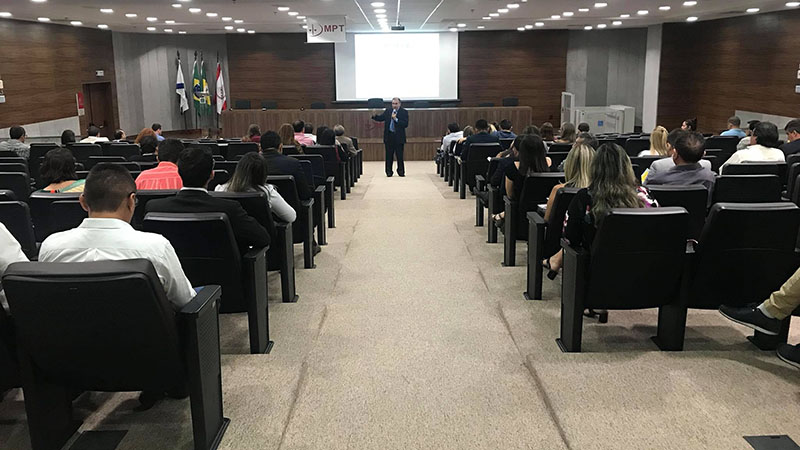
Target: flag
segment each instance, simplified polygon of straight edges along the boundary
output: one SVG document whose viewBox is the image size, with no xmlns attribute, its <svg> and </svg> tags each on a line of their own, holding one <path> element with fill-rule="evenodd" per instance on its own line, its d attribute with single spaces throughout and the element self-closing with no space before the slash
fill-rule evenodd
<svg viewBox="0 0 800 450">
<path fill-rule="evenodd" d="M 216 108 L 217 114 L 221 114 L 225 110 L 227 109 L 227 101 L 221 66 L 221 65 L 218 61 L 216 72 Z"/>
<path fill-rule="evenodd" d="M 200 66 L 201 70 L 202 90 L 201 95 L 202 109 L 204 113 L 208 114 L 212 111 L 211 104 L 211 98 L 205 70 L 204 61 L 202 55 L 201 60 Z"/>
<path fill-rule="evenodd" d="M 188 101 L 186 96 L 184 76 L 182 71 L 181 62 L 178 58 L 178 65 L 176 85 L 176 92 L 180 99 L 180 109 L 182 114 L 189 109 Z"/>
<path fill-rule="evenodd" d="M 194 103 L 196 112 L 201 116 L 204 111 L 201 97 L 202 95 L 202 88 L 200 67 L 196 58 L 195 59 L 193 69 L 193 87 L 192 85 L 193 99 Z"/>
</svg>

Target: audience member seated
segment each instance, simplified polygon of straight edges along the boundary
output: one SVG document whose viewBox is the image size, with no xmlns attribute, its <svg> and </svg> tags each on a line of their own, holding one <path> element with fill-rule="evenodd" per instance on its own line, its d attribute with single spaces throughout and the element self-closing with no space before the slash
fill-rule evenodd
<svg viewBox="0 0 800 450">
<path fill-rule="evenodd" d="M 560 136 L 555 142 L 559 143 L 563 143 L 574 144 L 576 137 L 576 132 L 575 125 L 571 123 L 567 122 L 562 124 Z"/>
<path fill-rule="evenodd" d="M 529 125 L 524 129 L 522 134 L 525 135 L 533 134 L 541 136 L 540 130 L 538 126 L 533 125 Z"/>
<path fill-rule="evenodd" d="M 226 184 L 217 186 L 214 190 L 222 192 L 263 192 L 266 194 L 272 213 L 282 221 L 290 223 L 294 222 L 297 216 L 295 211 L 282 197 L 274 186 L 267 183 L 268 169 L 266 160 L 259 154 L 255 152 L 251 152 L 244 155 L 238 162 L 234 173 L 230 181 Z"/>
<path fill-rule="evenodd" d="M 470 127 L 469 125 L 464 128 L 462 133 L 462 137 L 457 140 L 457 143 L 463 143 L 471 136 L 475 134 L 475 130 L 471 125 Z"/>
<path fill-rule="evenodd" d="M 675 165 L 669 169 L 647 177 L 644 184 L 649 185 L 683 185 L 702 184 L 711 192 L 716 176 L 709 168 L 701 166 L 699 162 L 704 154 L 704 148 L 705 140 L 702 134 L 695 132 L 689 132 L 680 134 L 675 143 L 671 158 Z"/>
<path fill-rule="evenodd" d="M 346 130 L 343 125 L 339 124 L 334 126 L 333 130 L 335 134 L 335 138 L 338 144 L 347 146 L 347 151 L 352 155 L 356 155 L 357 151 L 354 146 L 353 142 L 351 138 L 345 135 Z"/>
<path fill-rule="evenodd" d="M 136 186 L 137 190 L 176 190 L 183 188 L 183 183 L 178 171 L 177 162 L 181 153 L 185 147 L 179 139 L 167 139 L 158 145 L 156 152 L 159 162 L 157 167 L 142 172 L 136 179 Z M 156 139 L 148 135 L 142 142 Z"/>
<path fill-rule="evenodd" d="M 0 142 L 0 151 L 12 151 L 17 155 L 26 159 L 27 160 L 30 155 L 30 146 L 24 143 L 27 136 L 24 128 L 20 126 L 12 126 L 9 131 L 9 135 L 10 139 L 2 142 Z"/>
<path fill-rule="evenodd" d="M 315 144 L 317 140 L 317 135 L 313 134 L 314 130 L 313 125 L 310 123 L 306 123 L 304 127 L 304 136 L 308 139 L 312 140 Z"/>
<path fill-rule="evenodd" d="M 577 128 L 579 133 L 589 133 L 590 131 L 590 126 L 588 123 L 584 122 L 583 122 L 579 124 Z"/>
<path fill-rule="evenodd" d="M 572 148 L 564 161 L 565 183 L 555 185 L 549 195 L 544 217 L 545 221 L 549 220 L 555 198 L 558 190 L 564 187 L 587 188 L 591 185 L 591 175 L 592 165 L 596 152 L 594 148 L 589 145 L 576 143 Z M 542 265 L 549 270 L 548 277 L 553 279 L 563 264 L 563 251 L 558 251 L 557 253 L 542 261 Z"/>
<path fill-rule="evenodd" d="M 114 134 L 114 138 L 112 142 L 118 143 L 122 142 L 126 142 L 126 137 L 127 139 L 126 133 L 123 131 L 125 130 L 117 129 Z"/>
<path fill-rule="evenodd" d="M 156 136 L 157 136 L 155 132 L 150 128 L 143 128 L 138 134 L 134 141 L 134 143 L 139 144 L 143 138 L 147 136 L 151 136 L 157 139 Z"/>
<path fill-rule="evenodd" d="M 648 178 L 659 173 L 666 171 L 674 167 L 675 163 L 671 157 L 666 158 L 662 158 L 652 162 L 650 166 L 642 175 L 642 183 L 645 183 Z M 675 149 L 675 144 L 679 137 L 687 132 L 682 129 L 674 129 L 667 136 L 667 143 L 668 155 L 673 156 Z M 711 162 L 702 158 L 699 162 L 704 168 L 711 170 Z"/>
<path fill-rule="evenodd" d="M 162 135 L 162 125 L 159 123 L 153 123 L 152 127 L 151 127 L 154 132 L 155 132 L 158 142 L 164 141 L 165 139 Z"/>
<path fill-rule="evenodd" d="M 464 143 L 461 155 L 461 159 L 465 162 L 468 158 L 469 146 L 474 143 L 498 143 L 499 146 L 499 138 L 490 134 L 490 130 L 488 122 L 484 119 L 478 119 L 475 124 L 475 129 L 476 133 L 468 137 Z"/>
<path fill-rule="evenodd" d="M 788 142 L 782 145 L 781 149 L 786 156 L 797 153 L 800 153 L 800 119 L 793 119 L 787 123 L 784 129 L 787 135 Z"/>
<path fill-rule="evenodd" d="M 249 247 L 264 247 L 270 244 L 270 237 L 266 229 L 250 216 L 245 211 L 237 201 L 212 197 L 208 194 L 207 187 L 208 183 L 213 177 L 213 168 L 214 162 L 212 154 L 204 148 L 190 147 L 181 152 L 177 164 L 179 173 L 183 183 L 183 187 L 175 196 L 166 198 L 150 200 L 146 206 L 146 212 L 183 213 L 205 213 L 209 212 L 224 213 L 228 216 L 236 241 L 241 252 L 246 253 Z"/>
<path fill-rule="evenodd" d="M 734 136 L 739 138 L 743 138 L 747 135 L 741 128 L 741 121 L 739 117 L 734 115 L 729 118 L 727 124 L 727 130 L 723 131 L 719 136 Z"/>
<path fill-rule="evenodd" d="M 139 142 L 140 150 L 142 155 L 148 155 L 157 154 L 159 146 L 159 142 L 156 136 L 148 136 L 143 136 Z"/>
<path fill-rule="evenodd" d="M 759 120 L 749 120 L 748 123 L 748 128 L 746 131 L 746 136 L 741 139 L 737 145 L 737 150 L 742 150 L 746 148 L 751 145 L 756 145 L 752 135 L 756 127 L 760 122 Z"/>
<path fill-rule="evenodd" d="M 781 321 L 791 316 L 792 312 L 800 306 L 800 268 L 782 286 L 778 291 L 773 292 L 768 299 L 754 307 L 735 307 L 724 305 L 719 308 L 720 313 L 725 317 L 735 322 L 768 335 L 778 335 L 781 327 Z M 800 345 L 792 345 L 783 343 L 777 349 L 777 356 L 785 362 L 800 369 Z"/>
<path fill-rule="evenodd" d="M 295 138 L 294 128 L 291 124 L 285 123 L 279 128 L 278 133 L 281 140 L 281 144 L 284 146 L 293 146 L 298 153 L 304 153 L 304 146 L 299 142 Z M 259 137 L 259 143 L 260 141 L 260 135 Z"/>
<path fill-rule="evenodd" d="M 252 124 L 248 127 L 248 131 L 246 136 L 242 137 L 242 142 L 251 142 L 260 143 L 260 137 L 262 133 L 258 124 Z"/>
<path fill-rule="evenodd" d="M 576 145 L 585 144 L 590 146 L 596 150 L 599 146 L 599 142 L 595 136 L 590 133 L 586 132 L 578 133 L 575 143 Z"/>
<path fill-rule="evenodd" d="M 746 162 L 777 161 L 775 162 L 785 161 L 785 157 L 784 152 L 777 148 L 779 143 L 777 126 L 770 122 L 762 121 L 756 127 L 753 134 L 755 138 L 756 144 L 750 146 L 743 150 L 736 151 L 719 169 L 721 175 L 726 167 L 731 164 L 736 164 Z"/>
<path fill-rule="evenodd" d="M 280 138 L 274 131 L 268 131 L 262 135 L 260 144 L 262 149 L 262 155 L 266 161 L 269 175 L 293 175 L 300 200 L 307 200 L 313 198 L 313 193 L 306 181 L 306 177 L 302 169 L 298 159 L 289 157 L 282 154 L 282 146 Z"/>
<path fill-rule="evenodd" d="M 641 151 L 638 155 L 639 157 L 646 156 L 669 156 L 669 151 L 667 147 L 667 130 L 662 126 L 656 126 L 654 130 L 651 132 L 650 139 L 650 149 Z"/>
<path fill-rule="evenodd" d="M 85 191 L 80 198 L 81 207 L 89 213 L 78 228 L 50 235 L 42 244 L 39 254 L 39 262 L 88 262 L 108 260 L 146 259 L 151 261 L 170 301 L 176 310 L 188 303 L 196 293 L 184 273 L 179 260 L 169 241 L 161 235 L 133 230 L 129 223 L 133 215 L 136 203 L 136 190 L 134 182 L 128 171 L 123 167 L 107 163 L 100 163 L 93 167 L 87 178 Z"/>
<path fill-rule="evenodd" d="M 106 137 L 100 137 L 101 130 L 98 126 L 90 125 L 87 130 L 87 137 L 81 140 L 80 143 L 90 143 L 107 142 L 110 140 Z"/>
<path fill-rule="evenodd" d="M 346 160 L 348 156 L 336 140 L 335 133 L 332 129 L 323 126 L 323 127 L 318 128 L 317 145 L 331 146 L 335 146 L 337 150 L 336 154 L 339 160 Z"/>
<path fill-rule="evenodd" d="M 685 131 L 697 131 L 697 119 L 695 118 L 690 118 L 692 119 L 687 119 L 682 122 L 681 129 Z"/>
<path fill-rule="evenodd" d="M 40 174 L 42 181 L 47 185 L 41 190 L 44 192 L 55 193 L 84 192 L 84 187 L 85 179 L 78 179 L 75 168 L 76 161 L 70 150 L 63 148 L 56 148 L 47 152 L 40 168 Z"/>
<path fill-rule="evenodd" d="M 453 123 L 448 124 L 448 134 L 444 136 L 442 140 L 442 144 L 440 148 L 440 152 L 445 152 L 449 150 L 451 145 L 452 141 L 458 142 L 463 136 L 464 132 L 462 131 L 460 127 L 457 123 L 453 122 Z"/>
<path fill-rule="evenodd" d="M 535 135 L 523 135 L 517 144 L 518 160 L 511 163 L 505 164 L 502 168 L 505 179 L 505 193 L 512 199 L 519 199 L 521 195 L 525 178 L 536 173 L 550 172 L 551 159 L 546 156 L 547 150 L 541 138 Z M 500 225 L 504 219 L 504 211 L 492 217 Z M 502 170 L 499 166 L 497 170 Z"/>
<path fill-rule="evenodd" d="M 508 149 L 505 150 L 498 153 L 495 157 L 500 158 L 510 158 L 514 160 L 518 160 L 518 148 L 521 141 L 526 135 L 518 135 L 512 142 Z M 500 183 L 494 183 L 496 185 Z"/>
<path fill-rule="evenodd" d="M 507 119 L 503 119 L 499 124 L 500 129 L 497 131 L 492 133 L 500 139 L 511 139 L 516 138 L 517 135 L 512 131 L 512 125 L 511 121 Z"/>
<path fill-rule="evenodd" d="M 307 146 L 311 146 L 315 145 L 315 140 L 305 134 L 305 129 L 306 125 L 302 120 L 298 120 L 292 123 L 294 133 L 294 137 L 296 141 L 303 145 Z"/>
<path fill-rule="evenodd" d="M 20 244 L 8 230 L 4 224 L 0 223 L 0 277 L 1 277 L 9 265 L 16 262 L 24 262 L 28 260 L 21 248 Z M 2 290 L 2 285 L 0 285 L 0 305 L 8 312 L 8 305 L 4 294 Z"/>
<path fill-rule="evenodd" d="M 555 142 L 554 129 L 553 125 L 549 121 L 542 124 L 540 131 L 540 135 L 543 141 L 548 142 Z"/>
<path fill-rule="evenodd" d="M 74 132 L 74 131 L 67 129 L 62 132 L 60 140 L 62 146 L 67 146 L 76 142 L 76 136 Z"/>
</svg>

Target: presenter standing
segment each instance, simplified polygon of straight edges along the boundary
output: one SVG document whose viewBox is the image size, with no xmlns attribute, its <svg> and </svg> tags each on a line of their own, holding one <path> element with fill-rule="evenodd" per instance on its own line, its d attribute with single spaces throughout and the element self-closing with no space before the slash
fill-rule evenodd
<svg viewBox="0 0 800 450">
<path fill-rule="evenodd" d="M 392 99 L 392 104 L 391 108 L 386 108 L 382 114 L 372 116 L 373 121 L 384 122 L 384 141 L 386 153 L 385 164 L 386 176 L 390 178 L 393 174 L 393 166 L 395 154 L 397 159 L 397 172 L 400 177 L 404 177 L 405 175 L 403 154 L 406 141 L 406 135 L 405 131 L 409 123 L 409 116 L 407 110 L 401 107 L 401 100 L 396 97 Z"/>
</svg>

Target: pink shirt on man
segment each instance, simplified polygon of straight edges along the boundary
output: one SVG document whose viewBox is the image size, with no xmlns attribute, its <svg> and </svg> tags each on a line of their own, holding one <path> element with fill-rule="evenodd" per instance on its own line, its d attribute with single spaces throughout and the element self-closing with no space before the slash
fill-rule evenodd
<svg viewBox="0 0 800 450">
<path fill-rule="evenodd" d="M 297 141 L 302 145 L 308 146 L 312 146 L 316 144 L 315 143 L 311 138 L 306 136 L 303 132 L 299 132 L 301 133 L 295 133 L 294 136 Z"/>
<path fill-rule="evenodd" d="M 165 161 L 161 161 L 156 168 L 143 171 L 136 179 L 136 184 L 137 190 L 175 190 L 183 188 L 182 180 L 179 174 L 177 165 L 171 162 Z"/>
</svg>

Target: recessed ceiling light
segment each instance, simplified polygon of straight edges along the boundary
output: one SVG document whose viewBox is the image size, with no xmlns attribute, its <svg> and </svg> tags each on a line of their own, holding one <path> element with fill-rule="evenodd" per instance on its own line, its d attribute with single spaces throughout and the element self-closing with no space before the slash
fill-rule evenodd
<svg viewBox="0 0 800 450">
<path fill-rule="evenodd" d="M 385 13 L 386 11 L 386 9 L 380 8 L 376 9 L 374 9 L 374 13 Z"/>
<path fill-rule="evenodd" d="M 101 11 L 99 12 L 107 14 L 112 14 L 114 12 L 113 9 L 109 8 L 103 8 L 99 10 Z"/>
<path fill-rule="evenodd" d="M 195 14 L 202 12 L 202 9 L 200 8 L 189 8 L 189 12 Z"/>
<path fill-rule="evenodd" d="M 458 30 L 458 28 L 454 27 L 450 27 L 449 30 L 451 32 L 457 32 Z"/>
<path fill-rule="evenodd" d="M 70 21 L 70 24 L 74 26 L 80 26 L 84 24 L 80 21 L 74 20 L 75 21 Z"/>
<path fill-rule="evenodd" d="M 183 5 L 179 3 L 173 3 L 171 6 L 174 8 L 182 8 Z"/>
<path fill-rule="evenodd" d="M 614 21 L 612 23 L 613 26 L 618 26 L 622 25 L 623 22 L 618 20 Z"/>
<path fill-rule="evenodd" d="M 177 0 L 183 3 L 186 3 L 192 1 L 190 0 Z"/>
<path fill-rule="evenodd" d="M 607 3 L 603 2 L 597 2 L 599 3 L 595 3 L 594 6 L 596 8 L 603 8 L 607 6 Z"/>
<path fill-rule="evenodd" d="M 146 28 L 148 32 L 149 31 L 156 31 L 156 28 L 151 26 L 150 26 Z"/>
<path fill-rule="evenodd" d="M 509 3 L 511 4 L 507 4 L 507 8 L 514 9 L 519 8 L 520 5 L 517 3 Z"/>
<path fill-rule="evenodd" d="M 491 20 L 491 17 L 489 16 L 485 16 L 481 18 L 484 20 Z"/>
<path fill-rule="evenodd" d="M 785 6 L 790 7 L 796 7 L 800 6 L 800 2 L 795 1 L 791 1 L 786 3 Z"/>
<path fill-rule="evenodd" d="M 372 2 L 370 5 L 375 8 L 377 8 L 385 6 L 385 3 L 383 2 Z"/>
<path fill-rule="evenodd" d="M 686 19 L 687 22 L 693 22 L 698 20 L 698 17 L 694 16 L 691 16 Z"/>
<path fill-rule="evenodd" d="M 749 8 L 745 11 L 748 13 L 756 13 L 760 11 L 760 8 Z"/>
<path fill-rule="evenodd" d="M 697 1 L 691 0 L 689 1 L 685 1 L 683 2 L 683 6 L 688 6 L 686 7 L 693 6 L 697 5 Z"/>
<path fill-rule="evenodd" d="M 175 20 L 165 20 L 164 24 L 175 24 Z"/>
<path fill-rule="evenodd" d="M 518 27 L 517 30 L 520 31 L 525 31 L 527 30 L 523 27 Z"/>
<path fill-rule="evenodd" d="M 536 22 L 534 25 L 537 27 L 543 27 L 545 25 L 544 22 Z"/>
<path fill-rule="evenodd" d="M 607 25 L 605 24 L 598 24 L 597 27 L 598 29 L 602 29 L 607 27 Z"/>
<path fill-rule="evenodd" d="M 531 24 L 526 24 L 524 27 L 529 30 L 534 28 L 535 27 Z"/>
<path fill-rule="evenodd" d="M 479 25 L 478 24 L 477 29 L 485 29 L 485 26 L 481 25 Z"/>
<path fill-rule="evenodd" d="M 649 14 L 649 11 L 647 10 L 639 10 L 638 12 L 637 10 L 637 15 L 645 15 Z"/>
<path fill-rule="evenodd" d="M 224 29 L 227 30 L 233 30 L 234 28 L 234 26 L 228 25 L 229 26 L 225 26 Z"/>
<path fill-rule="evenodd" d="M 466 27 L 466 24 L 464 23 L 459 23 L 458 22 L 457 27 L 462 28 Z"/>
<path fill-rule="evenodd" d="M 672 8 L 671 7 L 666 5 L 664 6 L 659 6 L 659 8 L 658 9 L 662 11 L 668 11 Z"/>
<path fill-rule="evenodd" d="M 630 14 L 622 14 L 621 13 L 620 18 L 630 18 Z"/>
<path fill-rule="evenodd" d="M 509 11 L 509 9 L 505 8 L 501 8 L 497 10 L 500 13 L 508 13 Z"/>
<path fill-rule="evenodd" d="M 593 28 L 594 27 L 588 25 L 584 27 L 584 30 L 592 30 Z"/>
<path fill-rule="evenodd" d="M 38 21 L 43 22 L 49 22 L 50 20 L 49 18 L 45 17 L 41 17 L 37 18 Z"/>
<path fill-rule="evenodd" d="M 234 23 L 239 24 L 244 23 L 244 20 L 240 19 L 236 19 L 235 18 Z"/>
<path fill-rule="evenodd" d="M 303 25 L 302 28 L 304 29 L 308 29 L 308 26 L 307 25 Z"/>
<path fill-rule="evenodd" d="M 495 13 L 497 12 L 493 13 L 489 13 L 489 16 L 492 17 L 498 17 L 499 15 L 499 13 Z"/>
<path fill-rule="evenodd" d="M 278 11 L 285 12 L 290 10 L 290 7 L 282 6 L 277 7 Z"/>
<path fill-rule="evenodd" d="M 165 28 L 163 31 L 167 33 L 172 33 L 173 31 L 173 29 L 169 28 Z"/>
<path fill-rule="evenodd" d="M 231 18 L 233 17 L 229 17 L 225 16 L 221 18 L 222 21 L 227 22 L 234 20 Z"/>
<path fill-rule="evenodd" d="M 565 17 L 571 17 L 575 14 L 573 12 L 567 11 L 568 12 L 564 12 L 561 14 Z"/>
<path fill-rule="evenodd" d="M 578 11 L 583 13 L 588 12 L 591 10 L 588 8 L 579 8 Z"/>
<path fill-rule="evenodd" d="M 212 18 L 218 17 L 218 13 L 214 12 L 209 12 L 205 14 L 207 15 L 205 16 Z"/>
<path fill-rule="evenodd" d="M 304 16 L 301 15 L 296 17 L 298 19 L 304 20 L 305 18 L 306 20 L 306 16 Z"/>
<path fill-rule="evenodd" d="M 292 16 L 297 16 L 299 13 L 295 11 L 291 11 L 287 13 L 289 14 L 287 15 Z"/>
<path fill-rule="evenodd" d="M 32 2 L 37 3 L 43 3 L 47 1 L 48 0 L 31 0 Z"/>
<path fill-rule="evenodd" d="M 154 22 L 158 21 L 158 18 L 156 17 L 148 17 L 145 19 L 149 22 Z"/>
<path fill-rule="evenodd" d="M 255 34 L 255 31 L 253 30 L 247 30 L 247 33 L 250 34 Z"/>
<path fill-rule="evenodd" d="M 98 24 L 97 27 L 101 29 L 107 29 L 108 27 L 108 25 L 106 24 Z"/>
<path fill-rule="evenodd" d="M 138 17 L 138 15 L 134 13 L 127 13 L 126 12 L 125 17 L 130 18 L 134 18 Z"/>
<path fill-rule="evenodd" d="M 244 28 L 237 28 L 237 30 L 235 31 L 242 33 L 246 32 L 246 29 Z"/>
<path fill-rule="evenodd" d="M 561 18 L 561 16 L 559 15 L 553 15 L 552 14 L 551 19 L 555 19 L 556 20 Z"/>
<path fill-rule="evenodd" d="M 12 14 L 10 12 L 4 11 L 2 12 L 0 12 L 0 17 L 5 18 L 12 17 Z"/>
<path fill-rule="evenodd" d="M 385 14 L 376 14 L 376 18 L 385 18 L 388 16 Z"/>
<path fill-rule="evenodd" d="M 187 34 L 187 32 L 183 30 L 181 30 L 177 32 L 179 33 L 177 34 L 183 35 Z"/>
</svg>

